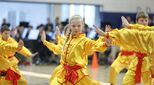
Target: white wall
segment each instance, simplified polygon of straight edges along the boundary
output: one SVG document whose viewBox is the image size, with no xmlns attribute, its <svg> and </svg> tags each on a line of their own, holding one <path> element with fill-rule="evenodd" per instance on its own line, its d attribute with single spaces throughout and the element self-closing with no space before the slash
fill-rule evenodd
<svg viewBox="0 0 154 85">
<path fill-rule="evenodd" d="M 154 5 L 154 0 L 6 0 L 9 1 L 19 1 L 23 2 L 21 1 L 28 2 L 37 2 L 52 3 L 71 3 L 86 4 L 90 4 L 99 5 L 103 5 L 103 11 L 110 12 L 134 12 L 132 13 L 136 12 L 136 8 L 139 7 L 143 8 L 142 9 L 142 10 L 146 10 L 147 6 L 149 8 L 151 8 L 152 12 L 154 12 L 154 8 L 153 3 Z"/>
<path fill-rule="evenodd" d="M 103 1 L 101 0 L 6 0 L 9 1 L 15 1 L 24 2 L 22 1 L 27 2 L 34 2 L 43 3 L 41 2 L 48 3 L 72 3 L 75 4 L 73 3 L 80 4 L 89 4 L 102 5 L 102 3 L 99 3 Z"/>
<path fill-rule="evenodd" d="M 110 12 L 128 12 L 126 13 L 131 12 L 136 12 L 137 7 L 141 7 L 143 11 L 145 11 L 147 7 L 151 8 L 152 12 L 154 12 L 154 0 L 103 0 L 102 4 L 103 2 L 103 11 Z"/>
<path fill-rule="evenodd" d="M 49 7 L 47 4 L 33 4 L 27 3 L 29 4 L 25 3 L 14 3 L 0 2 L 0 23 L 2 23 L 2 21 L 1 21 L 3 18 L 10 19 L 10 16 L 7 16 L 11 14 L 11 16 L 13 12 L 14 13 L 13 16 L 15 15 L 15 19 L 17 19 L 16 22 L 13 22 L 13 24 L 18 25 L 20 21 L 24 21 L 22 20 L 30 22 L 30 24 L 32 24 L 35 28 L 38 24 L 45 23 L 46 23 L 46 19 L 49 15 L 48 11 Z"/>
<path fill-rule="evenodd" d="M 58 16 L 64 21 L 69 15 L 70 10 L 69 7 L 64 8 L 67 9 L 65 13 L 62 10 L 62 5 L 58 4 L 46 4 L 49 3 L 75 3 L 90 4 L 101 5 L 102 7 L 102 11 L 109 12 L 119 12 L 136 13 L 137 11 L 136 7 L 141 7 L 144 11 L 147 7 L 151 8 L 151 9 L 154 14 L 154 8 L 153 3 L 154 5 L 154 0 L 6 0 L 8 1 L 12 1 L 29 2 L 45 2 L 43 3 L 23 3 L 5 2 L 0 2 L 0 25 L 3 18 L 12 19 L 13 19 L 11 23 L 13 23 L 13 25 L 18 25 L 19 23 L 17 22 L 22 21 L 29 21 L 35 28 L 38 24 L 42 23 L 46 23 L 46 19 L 49 15 L 53 22 L 56 16 Z M 64 15 L 66 17 L 61 17 Z M 15 16 L 17 18 L 12 18 Z M 14 20 L 15 19 L 17 20 Z"/>
<path fill-rule="evenodd" d="M 60 4 L 55 4 L 53 7 L 54 18 L 55 17 L 61 17 L 62 15 L 62 9 Z"/>
</svg>

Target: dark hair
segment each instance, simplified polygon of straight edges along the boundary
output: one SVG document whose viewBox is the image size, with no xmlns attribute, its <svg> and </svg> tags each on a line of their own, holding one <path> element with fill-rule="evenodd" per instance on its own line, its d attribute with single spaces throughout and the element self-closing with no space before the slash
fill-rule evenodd
<svg viewBox="0 0 154 85">
<path fill-rule="evenodd" d="M 149 16 L 146 12 L 140 11 L 142 12 L 138 12 L 136 15 L 136 19 L 138 22 L 138 19 L 143 18 L 149 18 Z"/>
<path fill-rule="evenodd" d="M 7 25 L 3 25 L 5 26 L 2 26 L 1 30 L 2 34 L 4 31 L 10 31 L 9 27 Z"/>
</svg>

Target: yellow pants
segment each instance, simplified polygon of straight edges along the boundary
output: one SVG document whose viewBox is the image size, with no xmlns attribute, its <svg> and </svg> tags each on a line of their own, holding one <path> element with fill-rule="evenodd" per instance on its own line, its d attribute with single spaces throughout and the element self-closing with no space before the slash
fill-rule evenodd
<svg viewBox="0 0 154 85">
<path fill-rule="evenodd" d="M 134 58 L 134 59 L 130 65 L 128 70 L 126 74 L 123 79 L 122 84 L 123 85 L 136 85 L 135 82 L 135 74 L 136 66 L 138 61 L 137 58 Z M 144 85 L 153 85 L 151 84 L 152 78 L 151 77 L 151 73 L 149 69 L 150 65 L 148 57 L 145 57 L 142 62 L 142 68 L 141 73 L 142 71 L 141 76 L 142 80 Z"/>
<path fill-rule="evenodd" d="M 20 75 L 20 79 L 18 81 L 18 85 L 28 85 L 27 82 L 24 77 L 20 72 L 18 66 L 16 65 L 17 66 L 13 66 L 13 69 Z"/>
<path fill-rule="evenodd" d="M 120 56 L 121 55 L 119 52 L 119 55 L 117 58 L 112 64 L 110 68 L 109 77 L 109 83 L 113 84 L 111 85 L 116 85 L 116 78 L 120 71 L 124 69 L 124 68 L 128 68 L 132 59 L 134 56 L 127 57 L 125 56 Z"/>
<path fill-rule="evenodd" d="M 9 59 L 9 60 L 4 58 L 0 58 L 0 68 L 1 70 L 5 70 L 10 69 L 8 67 L 10 66 L 5 62 L 11 62 L 12 67 L 10 68 L 19 74 L 21 76 L 19 80 L 18 81 L 18 85 L 27 85 L 27 83 L 23 76 L 20 72 L 17 65 L 18 64 L 18 60 L 14 57 L 10 58 Z M 12 81 L 5 80 L 5 77 L 0 76 L 0 85 L 12 85 Z M 1 64 L 2 63 L 4 64 Z"/>
<path fill-rule="evenodd" d="M 16 72 L 21 76 L 19 80 L 18 81 L 18 85 L 28 85 L 24 77 L 20 72 L 20 71 L 18 67 L 18 61 L 16 57 L 11 57 L 13 58 L 9 58 L 10 63 L 11 61 L 12 69 Z M 1 80 L 0 85 L 8 85 L 12 85 L 12 81 L 5 80 L 5 78 L 1 78 Z M 1 84 L 1 83 L 2 83 L 3 84 Z"/>
<path fill-rule="evenodd" d="M 18 85 L 28 85 L 25 79 L 22 74 L 21 75 L 18 69 L 19 68 L 16 68 L 15 71 L 19 74 L 20 74 L 21 77 L 20 78 L 18 81 Z M 13 85 L 12 82 L 13 81 L 6 80 L 5 77 L 0 77 L 0 85 Z"/>
<path fill-rule="evenodd" d="M 135 75 L 135 71 L 129 70 L 128 71 L 124 77 L 122 83 L 122 85 L 136 85 L 135 82 L 135 77 L 134 79 Z M 142 72 L 142 74 L 141 75 L 143 76 L 141 76 L 143 81 L 144 85 L 153 85 L 151 83 L 152 79 L 151 81 L 152 78 L 150 76 L 150 72 Z"/>
</svg>

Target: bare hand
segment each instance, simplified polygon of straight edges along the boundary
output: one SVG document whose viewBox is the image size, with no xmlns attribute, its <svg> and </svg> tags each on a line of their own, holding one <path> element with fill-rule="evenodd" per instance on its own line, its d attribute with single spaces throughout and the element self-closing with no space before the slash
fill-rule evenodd
<svg viewBox="0 0 154 85">
<path fill-rule="evenodd" d="M 55 35 L 57 36 L 61 36 L 59 27 L 57 26 L 56 25 Z"/>
<path fill-rule="evenodd" d="M 20 51 L 24 45 L 24 42 L 21 40 L 19 40 L 17 50 Z"/>
<path fill-rule="evenodd" d="M 95 32 L 99 34 L 100 36 L 104 36 L 104 32 L 98 27 L 95 25 L 92 26 L 95 28 Z"/>
<path fill-rule="evenodd" d="M 30 57 L 33 57 L 37 55 L 39 53 L 37 52 L 33 53 Z"/>
<path fill-rule="evenodd" d="M 122 25 L 127 28 L 128 28 L 129 24 L 129 23 L 125 17 L 123 16 L 121 17 L 122 23 Z"/>
<path fill-rule="evenodd" d="M 41 34 L 41 41 L 44 42 L 42 41 L 46 40 L 46 36 L 45 31 L 42 31 Z"/>
<path fill-rule="evenodd" d="M 110 25 L 106 25 L 105 28 L 105 32 L 110 32 L 112 29 Z"/>
</svg>

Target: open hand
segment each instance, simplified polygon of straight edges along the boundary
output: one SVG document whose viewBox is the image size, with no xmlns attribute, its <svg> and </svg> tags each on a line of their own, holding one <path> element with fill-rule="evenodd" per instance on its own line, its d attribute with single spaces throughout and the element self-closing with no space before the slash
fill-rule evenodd
<svg viewBox="0 0 154 85">
<path fill-rule="evenodd" d="M 41 41 L 44 42 L 42 41 L 46 40 L 46 36 L 45 31 L 42 31 L 41 34 Z"/>
<path fill-rule="evenodd" d="M 59 27 L 57 26 L 56 25 L 55 35 L 57 36 L 61 36 Z"/>
<path fill-rule="evenodd" d="M 24 42 L 21 40 L 19 40 L 17 50 L 20 51 L 24 45 Z"/>
<path fill-rule="evenodd" d="M 105 28 L 105 32 L 110 32 L 112 29 L 110 25 L 106 25 Z"/>
<path fill-rule="evenodd" d="M 39 53 L 37 52 L 33 53 L 30 57 L 33 57 L 37 55 Z"/>
<path fill-rule="evenodd" d="M 121 17 L 122 23 L 122 25 L 127 28 L 128 28 L 129 24 L 129 23 L 125 17 L 123 16 Z"/>
<path fill-rule="evenodd" d="M 95 25 L 92 26 L 95 28 L 95 32 L 99 34 L 101 36 L 103 36 L 104 32 L 98 27 Z"/>
</svg>

